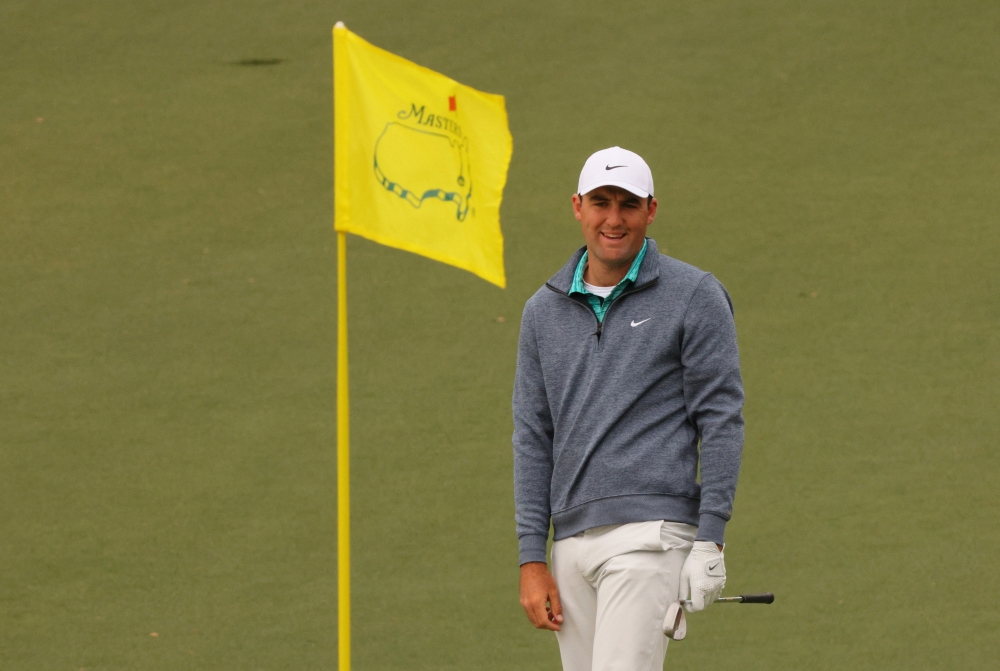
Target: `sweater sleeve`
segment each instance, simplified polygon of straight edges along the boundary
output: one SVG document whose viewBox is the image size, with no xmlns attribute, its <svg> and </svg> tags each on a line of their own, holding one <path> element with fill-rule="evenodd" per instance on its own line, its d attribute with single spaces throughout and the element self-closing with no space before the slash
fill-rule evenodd
<svg viewBox="0 0 1000 671">
<path fill-rule="evenodd" d="M 551 480 L 553 469 L 553 423 L 544 384 L 529 300 L 522 317 L 513 398 L 513 421 L 514 481 L 516 529 L 519 541 L 519 563 L 546 561 L 546 545 L 549 533 Z"/>
<path fill-rule="evenodd" d="M 697 539 L 723 544 L 726 523 L 731 517 L 744 440 L 744 423 L 742 412 L 744 397 L 732 305 L 728 293 L 714 277 L 707 275 L 697 287 L 687 308 L 684 320 L 681 359 L 684 370 L 684 394 L 689 416 L 698 433 L 700 443 L 701 498 Z"/>
</svg>

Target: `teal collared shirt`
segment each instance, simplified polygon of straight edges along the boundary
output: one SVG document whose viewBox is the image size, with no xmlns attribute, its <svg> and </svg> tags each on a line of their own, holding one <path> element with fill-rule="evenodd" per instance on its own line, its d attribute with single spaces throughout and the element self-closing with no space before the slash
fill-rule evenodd
<svg viewBox="0 0 1000 671">
<path fill-rule="evenodd" d="M 584 284 L 583 278 L 588 259 L 588 251 L 584 252 L 576 267 L 572 284 L 568 295 L 579 294 L 583 295 L 592 308 L 599 323 L 603 323 L 605 313 L 610 305 L 630 284 L 635 282 L 647 249 L 647 240 L 643 245 L 633 261 L 627 274 L 614 288 L 608 297 L 604 299 L 587 291 Z"/>
</svg>

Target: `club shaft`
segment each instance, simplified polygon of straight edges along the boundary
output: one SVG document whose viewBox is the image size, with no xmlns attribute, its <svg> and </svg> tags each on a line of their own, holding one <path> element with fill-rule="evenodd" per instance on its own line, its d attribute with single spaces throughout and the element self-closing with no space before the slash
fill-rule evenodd
<svg viewBox="0 0 1000 671">
<path fill-rule="evenodd" d="M 773 593 L 768 592 L 763 594 L 754 594 L 726 597 L 718 597 L 715 602 L 732 603 L 754 603 L 769 604 L 774 602 L 774 597 Z M 682 604 L 692 604 L 691 600 L 682 600 Z"/>
</svg>

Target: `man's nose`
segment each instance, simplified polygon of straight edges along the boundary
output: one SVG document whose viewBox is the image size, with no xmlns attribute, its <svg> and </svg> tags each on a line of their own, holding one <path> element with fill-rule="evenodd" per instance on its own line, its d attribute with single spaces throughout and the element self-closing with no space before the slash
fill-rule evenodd
<svg viewBox="0 0 1000 671">
<path fill-rule="evenodd" d="M 618 225 L 623 223 L 622 211 L 620 205 L 617 203 L 612 203 L 609 208 L 606 222 L 610 225 Z"/>
</svg>

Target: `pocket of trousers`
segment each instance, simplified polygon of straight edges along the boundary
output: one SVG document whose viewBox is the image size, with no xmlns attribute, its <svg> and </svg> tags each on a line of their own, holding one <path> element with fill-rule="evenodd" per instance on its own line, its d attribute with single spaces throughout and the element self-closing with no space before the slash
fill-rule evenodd
<svg viewBox="0 0 1000 671">
<path fill-rule="evenodd" d="M 657 549 L 664 551 L 677 549 L 686 551 L 690 551 L 693 546 L 694 539 L 696 538 L 698 528 L 693 525 L 677 522 L 664 521 L 660 524 L 659 533 L 659 537 L 660 545 Z"/>
<path fill-rule="evenodd" d="M 588 554 L 592 563 L 601 564 L 613 557 L 633 552 L 646 551 L 653 551 L 657 552 L 665 550 L 662 539 L 661 521 L 642 522 L 622 524 L 608 531 L 591 534 L 585 533 L 585 541 L 589 546 Z"/>
</svg>

